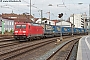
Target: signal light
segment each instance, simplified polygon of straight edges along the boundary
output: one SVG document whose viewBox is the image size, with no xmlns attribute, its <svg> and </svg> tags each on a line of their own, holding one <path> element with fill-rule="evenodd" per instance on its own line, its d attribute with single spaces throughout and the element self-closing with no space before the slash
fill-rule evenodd
<svg viewBox="0 0 90 60">
<path fill-rule="evenodd" d="M 60 15 L 57 17 L 61 18 L 63 15 L 63 13 L 57 15 Z"/>
<path fill-rule="evenodd" d="M 44 22 L 47 23 L 47 21 Z"/>
</svg>

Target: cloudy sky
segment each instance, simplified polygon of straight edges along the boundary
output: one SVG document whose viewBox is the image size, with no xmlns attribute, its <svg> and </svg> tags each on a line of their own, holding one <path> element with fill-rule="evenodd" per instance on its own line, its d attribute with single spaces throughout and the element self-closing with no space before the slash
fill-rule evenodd
<svg viewBox="0 0 90 60">
<path fill-rule="evenodd" d="M 41 15 L 39 14 L 41 13 L 40 10 L 43 10 L 43 17 L 48 18 L 49 18 L 49 14 L 46 12 L 50 12 L 50 19 L 58 19 L 58 14 L 63 13 L 63 17 L 62 18 L 66 20 L 68 19 L 68 16 L 69 18 L 71 14 L 81 14 L 86 12 L 87 16 L 89 13 L 89 0 L 31 0 L 31 6 L 32 4 L 31 9 L 31 14 L 35 17 L 40 18 Z M 30 0 L 21 0 L 21 2 L 12 2 L 14 3 L 10 2 L 0 2 L 0 14 L 5 13 L 11 13 L 13 10 L 13 12 L 18 14 L 27 13 L 25 12 L 30 13 Z M 50 4 L 52 4 L 52 6 L 47 6 Z M 79 3 L 84 3 L 82 4 L 77 4 Z M 6 0 L 8 1 L 10 0 Z"/>
</svg>

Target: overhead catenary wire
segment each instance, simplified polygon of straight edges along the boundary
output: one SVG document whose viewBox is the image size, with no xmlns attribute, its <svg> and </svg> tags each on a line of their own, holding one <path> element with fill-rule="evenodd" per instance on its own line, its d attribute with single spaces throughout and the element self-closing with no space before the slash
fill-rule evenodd
<svg viewBox="0 0 90 60">
<path fill-rule="evenodd" d="M 29 5 L 30 3 L 24 0 L 21 0 L 25 3 L 23 4 L 27 3 L 26 7 L 24 8 L 16 9 L 18 8 L 16 7 L 20 7 L 18 6 L 20 5 L 16 6 L 10 4 L 6 4 L 10 6 L 9 10 L 11 8 L 16 10 L 20 12 L 23 11 L 21 12 L 26 12 L 28 10 L 26 9 L 25 8 L 31 6 Z M 66 6 L 65 2 L 62 0 L 62 2 L 66 9 L 72 13 L 74 13 L 74 11 L 73 11 L 69 8 L 67 7 L 69 6 Z M 35 6 L 35 4 L 33 4 L 32 7 L 37 8 L 35 9 L 41 10 L 41 8 Z M 57 15 L 59 14 L 55 15 L 53 12 L 49 12 L 52 13 L 50 14 L 56 17 L 57 16 L 58 17 Z M 49 11 L 45 11 L 42 9 L 44 12 L 48 12 Z M 34 3 L 35 3 L 35 2 L 34 1 Z"/>
<path fill-rule="evenodd" d="M 37 8 L 39 7 L 33 6 L 36 4 L 31 5 L 31 6 L 39 10 L 38 12 L 43 9 Z M 58 17 L 54 15 L 54 13 L 50 12 L 50 14 L 56 17 Z M 23 0 L 21 1 L 23 1 L 28 4 L 29 4 L 27 1 Z M 45 11 L 43 10 L 44 12 L 48 12 L 50 11 Z M 29 7 L 29 6 L 28 5 L 28 7 Z M 40 15 L 40 14 L 39 13 L 39 15 Z"/>
</svg>

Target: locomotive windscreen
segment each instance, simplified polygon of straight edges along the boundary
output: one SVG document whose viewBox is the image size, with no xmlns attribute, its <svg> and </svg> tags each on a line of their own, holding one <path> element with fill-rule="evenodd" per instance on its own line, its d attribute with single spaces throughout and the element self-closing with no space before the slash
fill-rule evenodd
<svg viewBox="0 0 90 60">
<path fill-rule="evenodd" d="M 19 29 L 25 29 L 26 27 L 26 25 L 16 25 L 16 28 Z"/>
<path fill-rule="evenodd" d="M 22 25 L 21 28 L 25 29 L 26 27 L 26 25 Z"/>
</svg>

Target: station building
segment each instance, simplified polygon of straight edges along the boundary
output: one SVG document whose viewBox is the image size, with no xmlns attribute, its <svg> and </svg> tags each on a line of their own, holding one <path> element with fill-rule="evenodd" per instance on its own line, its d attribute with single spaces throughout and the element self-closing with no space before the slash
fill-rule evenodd
<svg viewBox="0 0 90 60">
<path fill-rule="evenodd" d="M 12 20 L 0 17 L 0 31 L 2 31 L 2 24 L 5 24 L 3 25 L 4 29 L 4 33 L 6 30 L 9 32 L 14 29 L 14 20 Z"/>
<path fill-rule="evenodd" d="M 2 13 L 0 16 L 0 32 L 2 32 L 2 27 L 3 27 L 4 33 L 6 31 L 10 32 L 12 30 L 13 32 L 14 28 L 14 22 L 31 22 L 33 21 L 29 18 L 33 18 L 33 16 L 24 14 L 16 14 L 12 13 L 8 14 L 6 13 Z M 2 26 L 2 25 L 3 25 L 3 26 Z"/>
</svg>

